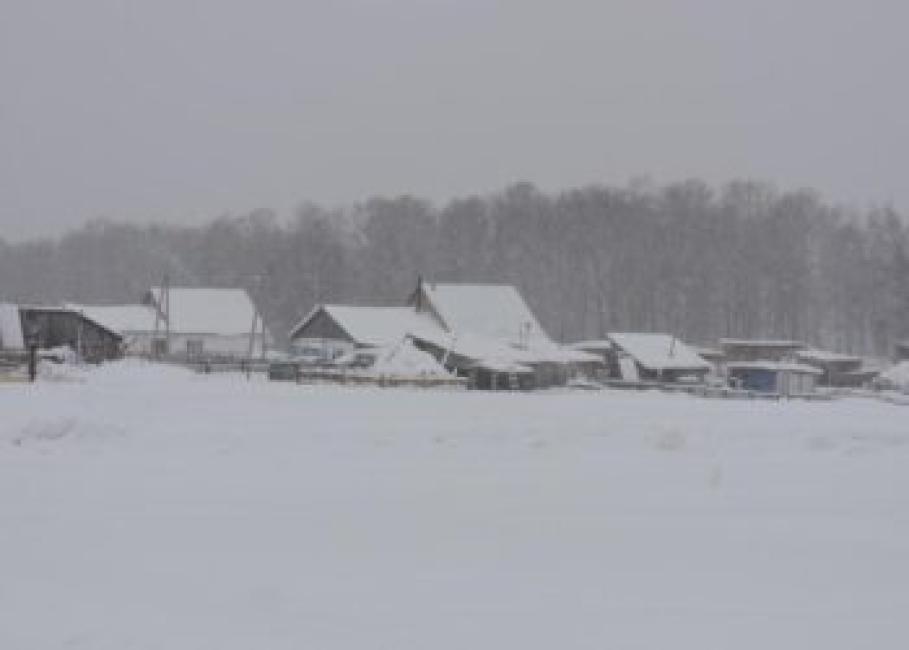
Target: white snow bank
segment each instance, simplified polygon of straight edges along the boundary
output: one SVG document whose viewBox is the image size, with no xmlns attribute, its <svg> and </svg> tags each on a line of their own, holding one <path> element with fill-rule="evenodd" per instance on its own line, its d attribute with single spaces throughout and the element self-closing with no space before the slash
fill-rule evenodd
<svg viewBox="0 0 909 650">
<path fill-rule="evenodd" d="M 407 339 L 398 345 L 378 350 L 375 364 L 370 369 L 371 373 L 387 376 L 409 377 L 424 376 L 450 376 L 448 372 L 439 364 L 433 356 L 416 348 L 411 340 Z"/>
<path fill-rule="evenodd" d="M 82 383 L 46 382 L 0 385 L 0 648 L 182 649 L 503 648 L 819 648 L 839 650 L 867 647 L 902 650 L 909 638 L 909 561 L 909 434 L 906 408 L 858 398 L 825 403 L 704 400 L 656 393 L 595 392 L 538 394 L 391 390 L 270 383 L 237 375 L 199 375 L 177 368 L 130 361 L 88 369 Z"/>
</svg>

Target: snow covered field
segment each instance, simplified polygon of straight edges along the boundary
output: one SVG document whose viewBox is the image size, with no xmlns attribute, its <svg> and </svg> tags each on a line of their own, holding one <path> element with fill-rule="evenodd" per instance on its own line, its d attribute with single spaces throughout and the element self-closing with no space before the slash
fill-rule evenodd
<svg viewBox="0 0 909 650">
<path fill-rule="evenodd" d="M 587 648 L 909 648 L 909 408 L 860 399 L 830 403 L 713 401 L 681 396 L 611 392 L 518 394 L 306 387 L 125 363 L 87 372 L 83 381 L 0 386 L 0 649 L 86 649 Z"/>
</svg>

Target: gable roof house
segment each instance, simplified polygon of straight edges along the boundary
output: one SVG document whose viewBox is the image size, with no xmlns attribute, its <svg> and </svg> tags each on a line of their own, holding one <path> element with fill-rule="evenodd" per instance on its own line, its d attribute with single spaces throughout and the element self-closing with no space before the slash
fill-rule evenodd
<svg viewBox="0 0 909 650">
<path fill-rule="evenodd" d="M 607 339 L 611 341 L 616 352 L 615 362 L 618 366 L 618 373 L 621 379 L 628 381 L 653 381 L 674 382 L 688 377 L 703 381 L 711 366 L 694 350 L 674 336 L 662 333 L 609 333 Z"/>
<path fill-rule="evenodd" d="M 182 287 L 151 287 L 142 297 L 142 304 L 153 308 L 154 320 L 150 331 L 138 334 L 143 352 L 154 354 L 185 355 L 190 358 L 240 358 L 262 356 L 272 340 L 261 314 L 245 290 L 237 288 Z"/>
<path fill-rule="evenodd" d="M 407 302 L 418 312 L 431 318 L 447 334 L 442 337 L 415 339 L 418 345 L 431 352 L 462 374 L 472 374 L 475 384 L 494 389 L 501 380 L 524 387 L 543 387 L 564 384 L 580 364 L 602 364 L 601 358 L 597 355 L 556 344 L 545 331 L 515 286 L 502 284 L 479 284 L 426 282 L 421 279 Z"/>
<path fill-rule="evenodd" d="M 397 345 L 416 333 L 426 334 L 429 330 L 440 330 L 432 320 L 416 312 L 413 308 L 404 306 L 381 307 L 323 304 L 315 306 L 291 331 L 290 337 L 292 345 L 299 354 L 312 361 L 330 361 L 359 348 L 376 348 Z"/>
<path fill-rule="evenodd" d="M 510 285 L 427 283 L 420 281 L 404 306 L 385 307 L 318 305 L 291 331 L 291 341 L 306 359 L 330 361 L 354 349 L 389 346 L 411 340 L 417 348 L 433 355 L 443 366 L 460 375 L 471 377 L 475 387 L 495 389 L 504 387 L 529 388 L 565 383 L 572 367 L 582 362 L 601 363 L 597 356 L 559 346 L 549 338 L 516 289 Z"/>
<path fill-rule="evenodd" d="M 408 304 L 414 307 L 417 312 L 429 315 L 447 332 L 469 332 L 474 335 L 520 347 L 549 346 L 552 342 L 520 294 L 514 286 L 502 284 L 466 284 L 440 283 L 420 281 L 408 300 Z"/>
<path fill-rule="evenodd" d="M 815 349 L 808 349 L 795 353 L 798 362 L 820 370 L 822 374 L 818 378 L 817 382 L 820 386 L 843 388 L 856 388 L 870 384 L 879 373 L 879 369 L 866 367 L 862 357 Z"/>
</svg>

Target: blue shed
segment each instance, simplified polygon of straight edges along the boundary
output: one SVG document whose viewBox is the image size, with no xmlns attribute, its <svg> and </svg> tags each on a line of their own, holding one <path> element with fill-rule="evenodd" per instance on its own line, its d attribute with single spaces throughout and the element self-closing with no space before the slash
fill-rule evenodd
<svg viewBox="0 0 909 650">
<path fill-rule="evenodd" d="M 761 362 L 741 362 L 726 364 L 727 376 L 732 383 L 745 390 L 789 396 L 803 395 L 815 392 L 817 377 L 822 374 L 819 370 L 802 364 L 779 362 Z"/>
<path fill-rule="evenodd" d="M 777 392 L 778 372 L 767 368 L 742 368 L 730 371 L 730 376 L 737 380 L 736 382 L 742 389 L 761 392 Z"/>
</svg>

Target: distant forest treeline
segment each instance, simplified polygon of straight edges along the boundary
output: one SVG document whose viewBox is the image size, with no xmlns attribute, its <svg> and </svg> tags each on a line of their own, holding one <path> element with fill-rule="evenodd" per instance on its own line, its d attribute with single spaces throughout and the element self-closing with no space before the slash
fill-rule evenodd
<svg viewBox="0 0 909 650">
<path fill-rule="evenodd" d="M 375 198 L 347 209 L 328 209 L 312 204 L 302 206 L 288 224 L 266 209 L 237 217 L 223 217 L 201 227 L 162 225 L 139 226 L 102 220 L 54 240 L 0 244 L 0 300 L 17 301 L 135 302 L 143 290 L 169 274 L 172 284 L 244 286 L 255 298 L 279 337 L 317 302 L 398 303 L 414 288 L 417 277 L 450 281 L 505 282 L 517 285 L 552 336 L 565 341 L 596 337 L 609 330 L 667 331 L 693 342 L 710 342 L 722 336 L 794 338 L 845 351 L 888 355 L 894 342 L 909 335 L 909 227 L 891 208 L 858 214 L 832 206 L 810 191 L 779 192 L 764 184 L 739 181 L 715 190 L 697 180 L 661 187 L 641 183 L 623 188 L 595 186 L 548 195 L 529 184 L 517 184 L 495 195 L 454 200 L 441 207 L 413 197 Z"/>
</svg>

